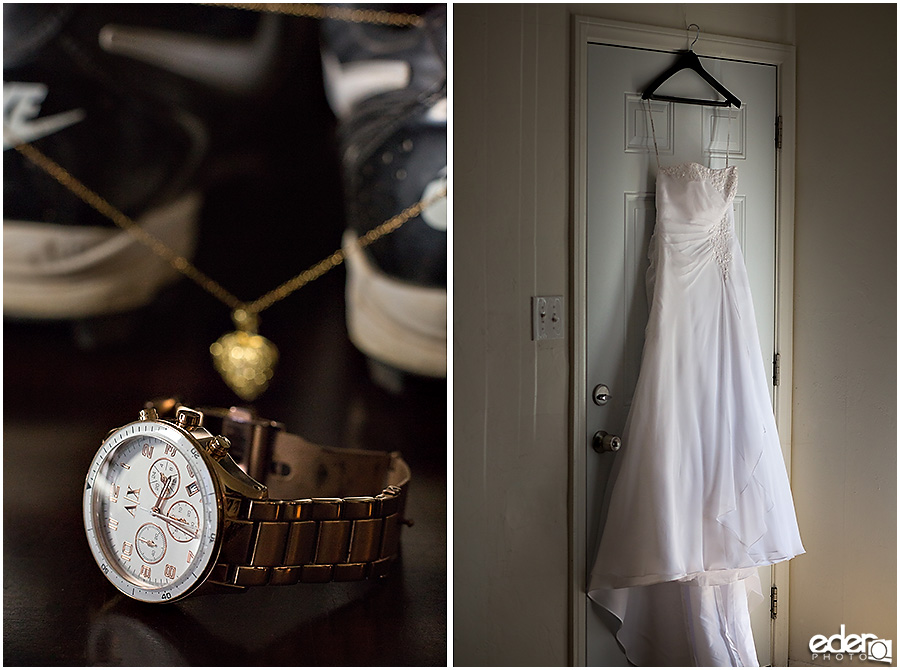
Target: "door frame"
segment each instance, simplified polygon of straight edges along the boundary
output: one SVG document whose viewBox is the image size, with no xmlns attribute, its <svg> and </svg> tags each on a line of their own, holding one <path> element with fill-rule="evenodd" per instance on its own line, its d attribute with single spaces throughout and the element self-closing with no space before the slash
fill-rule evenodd
<svg viewBox="0 0 900 670">
<path fill-rule="evenodd" d="M 586 314 L 587 152 L 587 98 L 586 91 L 588 46 L 596 43 L 660 50 L 684 50 L 688 45 L 686 31 L 574 15 L 572 29 L 572 181 L 571 282 L 571 316 L 572 378 L 569 489 L 570 547 L 569 574 L 570 596 L 570 658 L 573 665 L 584 666 L 586 659 L 586 542 L 585 538 L 586 470 L 586 339 L 585 334 Z M 775 345 L 780 357 L 780 380 L 774 391 L 775 417 L 789 478 L 791 460 L 793 277 L 795 134 L 795 47 L 787 45 L 702 33 L 700 55 L 774 65 L 777 69 L 777 109 L 782 121 L 782 146 L 776 153 L 776 172 Z M 788 658 L 789 562 L 773 565 L 772 580 L 778 585 L 778 613 L 772 633 L 772 660 L 774 665 L 786 667 Z"/>
</svg>

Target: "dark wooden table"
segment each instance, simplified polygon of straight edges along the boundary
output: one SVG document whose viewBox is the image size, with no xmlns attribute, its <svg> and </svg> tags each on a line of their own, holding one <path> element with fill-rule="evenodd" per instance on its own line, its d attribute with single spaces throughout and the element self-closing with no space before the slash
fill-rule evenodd
<svg viewBox="0 0 900 670">
<path fill-rule="evenodd" d="M 145 605 L 122 598 L 97 568 L 85 539 L 81 513 L 84 479 L 90 460 L 108 430 L 136 419 L 145 399 L 174 394 L 187 403 L 226 406 L 239 403 L 212 369 L 208 345 L 232 327 L 227 308 L 188 282 L 180 282 L 146 309 L 98 324 L 4 322 L 4 575 L 4 662 L 8 665 L 440 665 L 446 665 L 446 389 L 443 381 L 414 381 L 400 394 L 391 394 L 370 382 L 364 357 L 349 343 L 344 322 L 344 272 L 340 268 L 263 313 L 261 331 L 280 348 L 281 360 L 272 386 L 255 404 L 259 413 L 320 444 L 401 451 L 414 472 L 406 515 L 416 523 L 402 534 L 402 561 L 393 575 L 378 583 L 303 585 L 261 588 L 242 594 L 202 596 L 167 605 Z M 207 194 L 197 264 L 245 300 L 255 298 L 339 247 L 342 227 L 340 178 L 334 156 L 320 152 L 319 158 L 288 161 L 293 170 L 227 184 Z M 287 153 L 297 155 L 310 144 L 301 137 L 284 146 Z"/>
<path fill-rule="evenodd" d="M 4 662 L 15 665 L 123 664 L 131 665 L 444 665 L 446 661 L 446 508 L 445 395 L 442 384 L 422 384 L 402 395 L 389 394 L 368 380 L 364 361 L 343 336 L 340 282 L 331 282 L 332 300 L 314 315 L 317 324 L 292 342 L 287 328 L 270 334 L 281 343 L 283 358 L 274 387 L 256 404 L 262 415 L 284 421 L 290 429 L 325 444 L 401 450 L 414 471 L 407 514 L 416 524 L 404 530 L 402 562 L 396 572 L 381 583 L 305 585 L 256 589 L 243 594 L 204 596 L 169 605 L 149 605 L 128 601 L 107 583 L 88 550 L 81 517 L 81 499 L 87 466 L 106 430 L 135 419 L 143 399 L 168 389 L 189 398 L 226 404 L 233 402 L 203 355 L 208 339 L 174 326 L 141 333 L 116 346 L 90 353 L 76 349 L 66 329 L 6 324 L 4 338 Z"/>
</svg>

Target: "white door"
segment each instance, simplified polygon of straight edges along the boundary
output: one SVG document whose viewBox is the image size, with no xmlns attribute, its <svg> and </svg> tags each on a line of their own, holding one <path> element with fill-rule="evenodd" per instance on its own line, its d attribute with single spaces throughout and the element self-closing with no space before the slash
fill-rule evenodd
<svg viewBox="0 0 900 670">
<path fill-rule="evenodd" d="M 654 192 L 656 165 L 646 107 L 651 106 L 662 166 L 691 161 L 715 167 L 724 167 L 730 115 L 729 163 L 738 166 L 739 182 L 734 204 L 736 233 L 744 253 L 752 289 L 762 352 L 766 362 L 773 361 L 775 341 L 776 156 L 775 137 L 777 79 L 776 66 L 700 57 L 705 69 L 743 102 L 741 109 L 641 101 L 639 91 L 676 60 L 672 53 L 591 43 L 587 53 L 586 132 L 587 213 L 586 304 L 586 433 L 584 437 L 586 472 L 586 568 L 590 573 L 599 539 L 603 499 L 614 455 L 593 453 L 590 439 L 598 429 L 621 436 L 638 373 L 644 330 L 648 314 L 644 278 L 647 267 L 647 247 L 655 220 Z M 587 665 L 622 666 L 626 663 L 598 607 L 584 596 Z M 695 72 L 681 71 L 660 88 L 657 93 L 707 99 L 715 98 L 715 93 Z M 771 663 L 771 622 L 767 598 L 751 613 L 760 665 Z M 605 405 L 594 404 L 591 391 L 600 383 L 609 387 L 610 397 Z M 770 568 L 763 568 L 759 575 L 766 594 L 771 581 Z"/>
</svg>

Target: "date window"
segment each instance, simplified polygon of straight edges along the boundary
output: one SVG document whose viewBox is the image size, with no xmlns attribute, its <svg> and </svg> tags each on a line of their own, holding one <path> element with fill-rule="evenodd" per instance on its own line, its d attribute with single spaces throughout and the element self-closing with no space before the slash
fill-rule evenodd
<svg viewBox="0 0 900 670">
<path fill-rule="evenodd" d="M 199 488 L 197 482 L 190 482 L 186 487 L 186 489 L 188 496 L 194 496 L 198 492 Z"/>
</svg>

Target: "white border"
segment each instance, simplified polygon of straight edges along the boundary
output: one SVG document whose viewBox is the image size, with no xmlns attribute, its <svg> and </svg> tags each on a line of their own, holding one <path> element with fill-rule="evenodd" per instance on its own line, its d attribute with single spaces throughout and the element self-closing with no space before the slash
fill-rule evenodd
<svg viewBox="0 0 900 670">
<path fill-rule="evenodd" d="M 572 159 L 573 173 L 572 196 L 572 294 L 571 314 L 572 380 L 569 490 L 570 518 L 569 576 L 570 592 L 570 658 L 574 665 L 584 665 L 586 660 L 585 507 L 586 493 L 584 436 L 586 432 L 585 402 L 586 394 L 586 355 L 585 328 L 586 300 L 586 68 L 588 44 L 599 43 L 671 51 L 685 49 L 684 31 L 575 15 L 573 19 L 572 60 Z M 775 346 L 781 357 L 780 383 L 775 389 L 775 415 L 789 477 L 790 471 L 792 390 L 792 351 L 795 128 L 795 48 L 791 46 L 703 33 L 703 55 L 774 65 L 777 69 L 777 107 L 782 119 L 782 149 L 776 152 L 776 261 Z M 772 567 L 773 580 L 779 586 L 779 616 L 774 622 L 772 640 L 772 665 L 786 667 L 788 658 L 789 566 L 785 561 Z"/>
<path fill-rule="evenodd" d="M 447 14 L 447 95 L 448 111 L 447 134 L 447 184 L 448 190 L 447 205 L 448 234 L 447 239 L 447 342 L 446 431 L 447 435 L 446 448 L 446 538 L 445 542 L 446 560 L 446 633 L 445 638 L 447 667 L 453 667 L 453 625 L 454 619 L 453 596 L 453 538 L 454 534 L 453 515 L 454 488 L 453 465 L 454 426 L 453 422 L 454 400 L 454 345 L 455 340 L 453 311 L 454 299 L 454 162 L 453 140 L 454 126 L 453 120 L 454 82 L 453 63 L 454 35 L 453 6 L 449 1 L 446 6 Z"/>
</svg>

